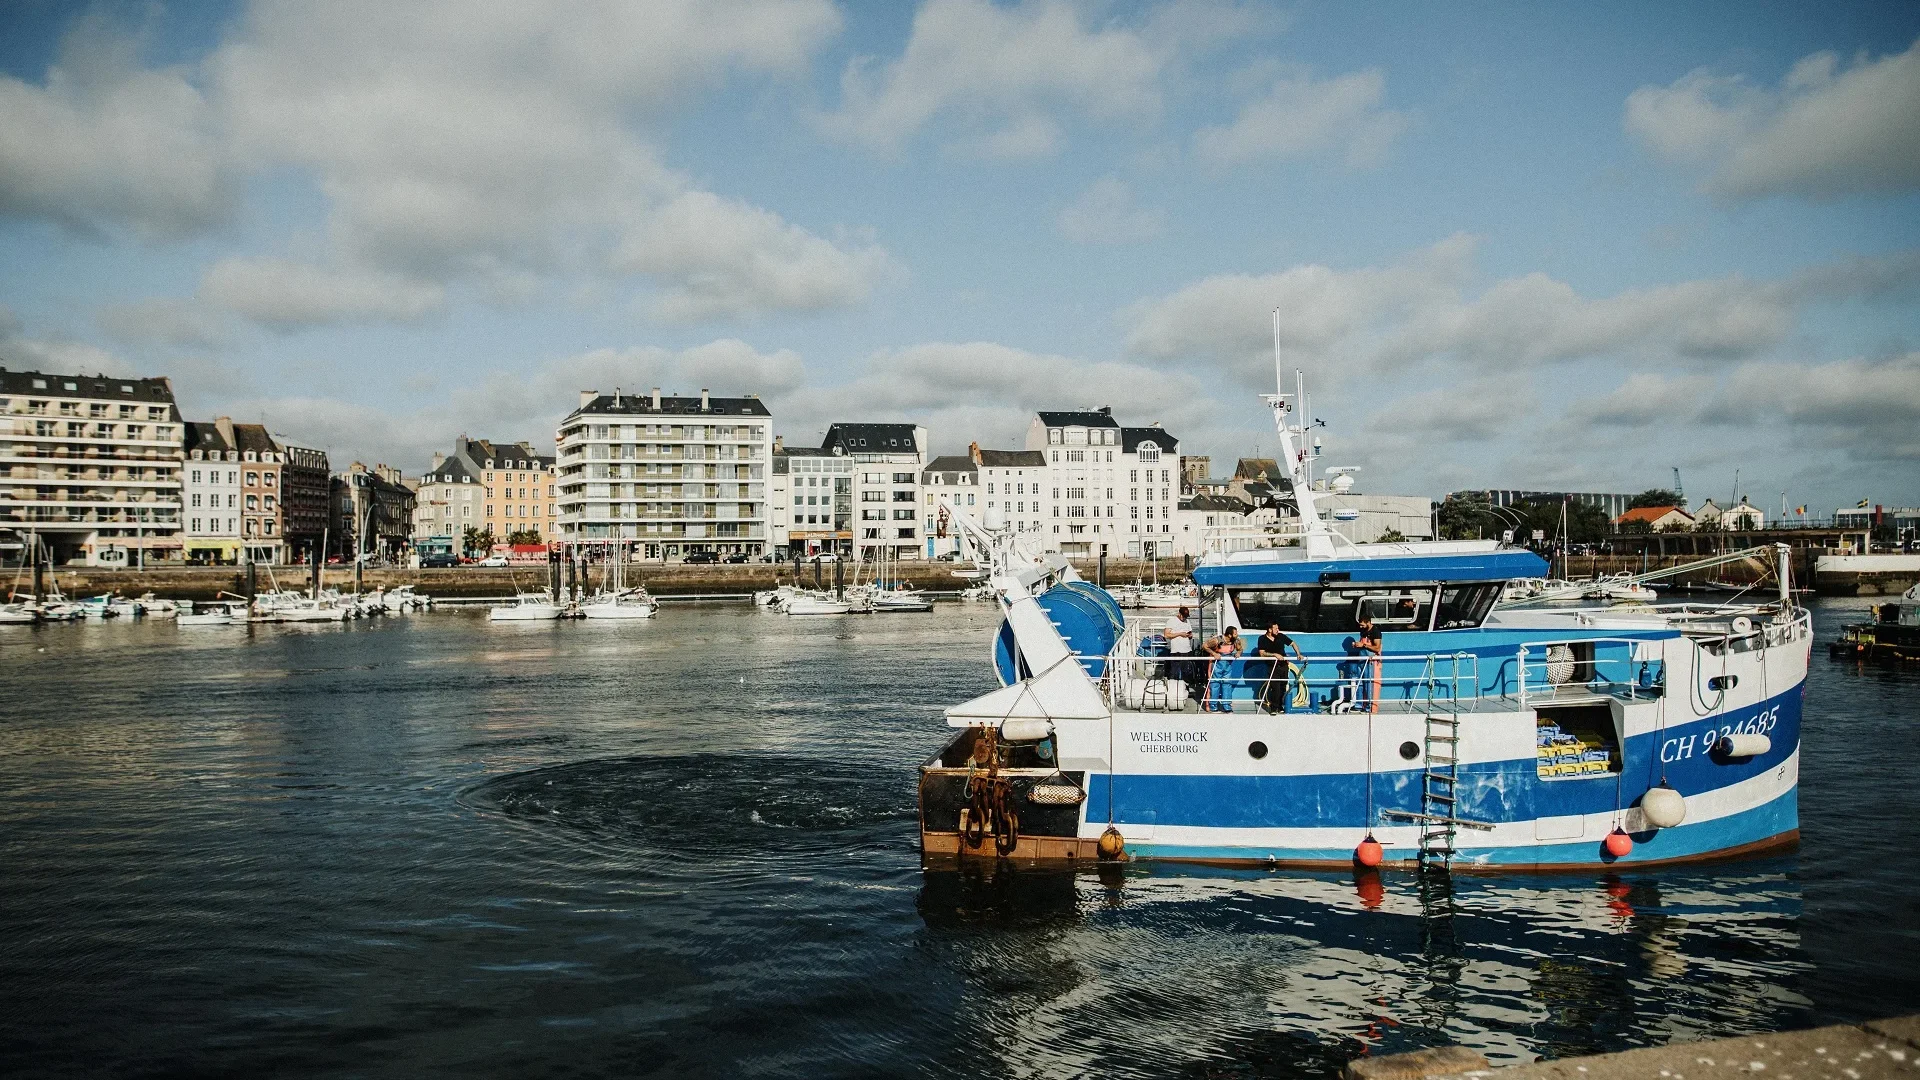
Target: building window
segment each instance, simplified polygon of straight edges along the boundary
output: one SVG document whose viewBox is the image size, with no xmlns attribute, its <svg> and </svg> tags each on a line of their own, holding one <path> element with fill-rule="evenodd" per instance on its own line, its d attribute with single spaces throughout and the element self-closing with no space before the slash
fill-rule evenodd
<svg viewBox="0 0 1920 1080">
<path fill-rule="evenodd" d="M 1137 452 L 1139 460 L 1144 464 L 1158 462 L 1160 451 L 1158 445 L 1148 440 L 1140 444 Z"/>
</svg>

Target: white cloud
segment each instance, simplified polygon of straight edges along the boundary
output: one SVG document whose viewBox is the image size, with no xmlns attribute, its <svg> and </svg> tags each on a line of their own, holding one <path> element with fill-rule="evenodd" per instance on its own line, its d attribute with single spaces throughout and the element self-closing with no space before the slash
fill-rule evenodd
<svg viewBox="0 0 1920 1080">
<path fill-rule="evenodd" d="M 1336 155 L 1351 167 L 1362 168 L 1381 164 L 1408 121 L 1405 114 L 1381 107 L 1385 97 L 1385 76 L 1379 69 L 1371 69 L 1319 81 L 1303 71 L 1278 80 L 1265 95 L 1246 103 L 1231 125 L 1204 128 L 1193 137 L 1196 156 L 1206 163 L 1222 166 L 1281 159 Z"/>
<path fill-rule="evenodd" d="M 333 323 L 366 321 L 415 322 L 443 310 L 446 292 L 440 285 L 364 269 L 329 268 L 283 260 L 230 257 L 213 264 L 204 277 L 198 294 L 206 302 L 232 311 L 261 324 L 283 331 Z"/>
<path fill-rule="evenodd" d="M 136 57 L 137 43 L 94 18 L 82 18 L 40 87 L 12 77 L 0 77 L 0 213 L 46 218 L 83 231 L 110 233 L 125 229 L 145 239 L 168 239 L 190 234 L 224 217 L 234 191 L 219 139 L 210 126 L 201 93 L 180 69 L 140 70 Z"/>
<path fill-rule="evenodd" d="M 616 269 L 652 275 L 665 287 L 649 306 L 657 318 L 667 322 L 696 322 L 716 317 L 750 315 L 763 310 L 814 311 L 864 302 L 876 282 L 897 271 L 885 251 L 870 243 L 840 247 L 786 222 L 771 212 L 692 190 L 647 213 L 633 225 L 610 259 Z"/>
<path fill-rule="evenodd" d="M 1809 303 L 1890 295 L 1920 283 L 1920 252 L 1818 265 L 1781 282 L 1756 282 L 1736 276 L 1635 289 L 1600 298 L 1583 297 L 1569 285 L 1538 272 L 1497 281 L 1472 296 L 1474 240 L 1462 234 L 1385 267 L 1339 270 L 1309 264 L 1266 275 L 1226 275 L 1208 278 L 1132 308 L 1128 350 L 1152 360 L 1197 359 L 1221 364 L 1254 383 L 1270 383 L 1276 343 L 1286 366 L 1305 366 L 1330 376 L 1400 374 L 1423 364 L 1444 363 L 1479 370 L 1508 370 L 1626 354 L 1682 363 L 1724 363 L 1758 356 L 1789 339 Z"/>
<path fill-rule="evenodd" d="M 1422 311 L 1459 303 L 1460 291 L 1471 275 L 1474 239 L 1459 234 L 1387 267 L 1344 271 L 1308 264 L 1267 275 L 1216 275 L 1135 306 L 1129 313 L 1128 351 L 1153 360 L 1204 359 L 1250 377 L 1270 376 L 1276 340 L 1283 355 L 1293 361 L 1341 363 L 1378 348 L 1382 328 L 1405 321 Z"/>
<path fill-rule="evenodd" d="M 1722 390 L 1702 412 L 1707 420 L 1751 428 L 1784 423 L 1815 430 L 1827 444 L 1842 447 L 1853 457 L 1867 460 L 1920 462 L 1920 351 L 1881 359 L 1854 358 L 1823 363 L 1754 363 L 1730 373 Z"/>
<path fill-rule="evenodd" d="M 48 336 L 29 335 L 23 322 L 10 308 L 0 304 L 0 364 L 16 370 L 37 370 L 53 373 L 101 373 L 119 376 L 140 375 L 134 366 L 113 352 L 62 335 Z"/>
<path fill-rule="evenodd" d="M 817 118 L 822 130 L 835 137 L 892 152 L 945 113 L 955 116 L 1006 149 L 1051 150 L 1058 140 L 1044 117 L 1061 108 L 1104 120 L 1157 118 L 1163 100 L 1158 82 L 1167 57 L 1137 30 L 1119 26 L 1087 27 L 1074 7 L 1058 0 L 1037 0 L 1005 9 L 983 0 L 929 0 L 915 15 L 911 36 L 900 58 L 882 66 L 869 56 L 851 61 L 842 76 L 840 111 Z"/>
<path fill-rule="evenodd" d="M 828 240 L 769 211 L 706 192 L 659 160 L 649 128 L 689 92 L 735 77 L 785 79 L 805 74 L 814 51 L 841 28 L 839 11 L 827 0 L 770 2 L 670 0 L 643 5 L 597 0 L 561 7 L 440 1 L 417 4 L 263 2 L 248 8 L 221 45 L 196 69 L 140 70 L 131 44 L 83 20 L 43 88 L 0 78 L 0 212 L 39 216 L 86 228 L 129 227 L 148 235 L 179 236 L 207 226 L 233 205 L 237 177 L 290 167 L 312 178 L 328 209 L 324 254 L 331 294 L 302 311 L 292 298 L 246 300 L 280 326 L 357 317 L 410 318 L 440 302 L 422 290 L 471 281 L 478 297 L 506 302 L 536 294 L 544 281 L 628 275 L 626 282 L 660 290 L 651 308 L 677 320 L 844 306 L 862 302 L 893 266 L 872 239 Z M 387 303 L 362 295 L 338 279 L 402 282 L 400 294 Z M 230 269 L 215 266 L 208 276 L 228 292 Z M 636 256 L 637 248 L 665 240 L 670 252 Z"/>
<path fill-rule="evenodd" d="M 1820 199 L 1867 193 L 1909 191 L 1920 183 L 1920 43 L 1920 41 L 1902 53 L 1871 60 L 1863 55 L 1847 68 L 1834 53 L 1814 53 L 1798 62 L 1775 89 L 1755 87 L 1743 78 L 1696 71 L 1665 87 L 1643 86 L 1626 99 L 1625 129 L 1663 158 L 1707 167 L 1704 190 L 1736 199 L 1788 195 Z"/>
<path fill-rule="evenodd" d="M 1087 244 L 1119 244 L 1157 238 L 1165 233 L 1165 215 L 1158 210 L 1137 205 L 1130 187 L 1117 177 L 1107 176 L 1097 181 L 1060 212 L 1056 223 L 1061 234 L 1073 242 Z"/>
</svg>

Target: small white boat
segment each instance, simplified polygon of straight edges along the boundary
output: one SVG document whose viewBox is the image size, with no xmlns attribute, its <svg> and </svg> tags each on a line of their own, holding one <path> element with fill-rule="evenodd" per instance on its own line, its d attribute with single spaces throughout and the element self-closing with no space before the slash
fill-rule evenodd
<svg viewBox="0 0 1920 1080">
<path fill-rule="evenodd" d="M 562 611 L 546 591 L 532 593 L 518 593 L 514 604 L 491 607 L 489 614 L 490 621 L 554 621 L 560 618 Z"/>
<path fill-rule="evenodd" d="M 245 621 L 245 616 L 234 612 L 235 605 L 227 603 L 214 602 L 201 605 L 194 605 L 190 609 L 178 611 L 175 617 L 176 626 L 184 627 L 228 626 L 240 624 Z"/>
<path fill-rule="evenodd" d="M 786 601 L 784 608 L 786 614 L 794 616 L 844 615 L 852 612 L 852 606 L 849 602 L 826 595 L 817 595 L 806 594 L 793 596 Z"/>
<path fill-rule="evenodd" d="M 599 594 L 580 604 L 579 609 L 585 618 L 592 620 L 618 620 L 651 619 L 657 612 L 657 603 L 642 590 L 631 589 L 620 592 Z"/>
<path fill-rule="evenodd" d="M 37 622 L 39 617 L 37 612 L 24 604 L 16 603 L 0 605 L 0 625 L 28 625 Z"/>
<path fill-rule="evenodd" d="M 867 597 L 870 610 L 876 612 L 930 612 L 933 608 L 933 601 L 923 593 L 913 589 L 876 589 Z"/>
<path fill-rule="evenodd" d="M 163 618 L 175 617 L 179 610 L 179 605 L 176 601 L 158 598 L 151 592 L 146 592 L 138 600 L 142 614 L 150 617 Z"/>
</svg>

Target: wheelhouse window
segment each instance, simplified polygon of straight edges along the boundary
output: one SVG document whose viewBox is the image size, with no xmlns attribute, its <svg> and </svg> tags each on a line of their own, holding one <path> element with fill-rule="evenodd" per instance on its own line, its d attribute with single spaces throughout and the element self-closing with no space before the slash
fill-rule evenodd
<svg viewBox="0 0 1920 1080">
<path fill-rule="evenodd" d="M 1357 633 L 1360 614 L 1370 614 L 1377 629 L 1386 632 L 1411 632 L 1479 625 L 1499 590 L 1499 585 L 1447 586 L 1385 584 L 1319 587 L 1240 589 L 1230 592 L 1241 627 L 1251 633 L 1276 623 L 1287 632 Z M 1436 623 L 1436 594 L 1439 600 Z"/>
<path fill-rule="evenodd" d="M 1501 592 L 1502 584 L 1496 582 L 1453 585 L 1442 587 L 1434 628 L 1439 630 L 1476 627 L 1483 622 Z"/>
</svg>

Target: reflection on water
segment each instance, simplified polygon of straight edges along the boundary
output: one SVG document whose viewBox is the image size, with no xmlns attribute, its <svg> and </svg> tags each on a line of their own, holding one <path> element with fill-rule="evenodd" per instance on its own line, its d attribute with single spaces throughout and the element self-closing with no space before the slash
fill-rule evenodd
<svg viewBox="0 0 1920 1080">
<path fill-rule="evenodd" d="M 637 627 L 495 626 L 468 614 L 190 636 L 165 623 L 43 628 L 0 636 L 0 987 L 0 1045 L 22 1072 L 655 1073 L 666 1075 L 1335 1075 L 1345 1060 L 1446 1042 L 1471 1045 L 1504 1062 L 1920 1010 L 1920 932 L 1910 855 L 1920 837 L 1906 764 L 1886 748 L 1888 719 L 1920 705 L 1920 675 L 1815 661 L 1803 765 L 1803 849 L 1796 855 L 1699 868 L 1538 876 L 1283 873 L 1135 864 L 1062 873 L 973 863 L 922 869 L 916 848 L 914 770 L 942 741 L 941 705 L 985 690 L 992 617 L 980 608 L 809 623 L 737 609 L 678 608 Z M 1822 635 L 1851 608 L 1821 610 Z"/>
<path fill-rule="evenodd" d="M 1802 904 L 1789 860 L 1743 866 L 1734 876 L 1483 877 L 1363 872 L 1351 876 L 1249 871 L 1081 873 L 967 867 L 928 872 L 918 906 L 942 958 L 994 992 L 974 1016 L 1006 1063 L 1041 1060 L 1074 1065 L 1084 1048 L 1121 1038 L 1144 1076 L 1181 1063 L 1239 1061 L 1275 1075 L 1330 1073 L 1352 1056 L 1451 1042 L 1482 1048 L 1496 1063 L 1656 1043 L 1733 1031 L 1767 1030 L 1804 1022 L 1810 1005 L 1793 987 L 1808 966 L 1796 930 Z"/>
</svg>

